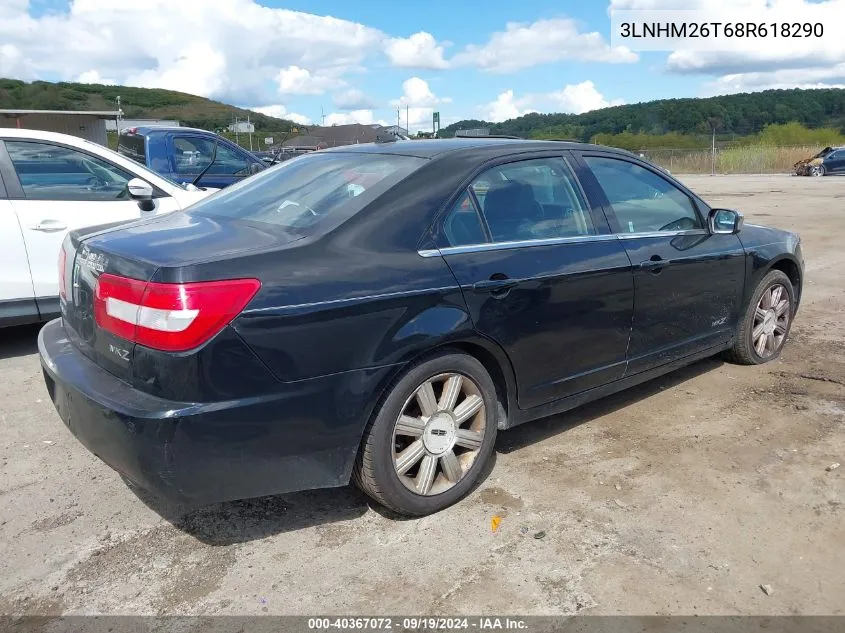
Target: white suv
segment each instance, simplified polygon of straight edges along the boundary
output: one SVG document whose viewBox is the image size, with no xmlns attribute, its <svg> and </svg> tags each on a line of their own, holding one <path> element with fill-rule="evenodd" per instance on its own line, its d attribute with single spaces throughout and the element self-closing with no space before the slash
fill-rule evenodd
<svg viewBox="0 0 845 633">
<path fill-rule="evenodd" d="M 136 219 L 144 216 L 181 210 L 215 191 L 177 184 L 102 146 L 73 136 L 36 130 L 0 129 L 0 327 L 46 320 L 59 313 L 57 259 L 62 242 L 68 230 Z"/>
</svg>

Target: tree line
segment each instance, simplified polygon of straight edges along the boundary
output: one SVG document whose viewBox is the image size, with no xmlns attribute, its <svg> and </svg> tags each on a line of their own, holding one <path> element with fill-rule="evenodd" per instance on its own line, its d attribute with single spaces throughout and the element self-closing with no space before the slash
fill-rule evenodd
<svg viewBox="0 0 845 633">
<path fill-rule="evenodd" d="M 728 141 L 761 133 L 767 126 L 797 123 L 807 129 L 828 128 L 839 134 L 845 134 L 845 89 L 790 89 L 728 95 L 706 98 L 667 99 L 605 108 L 581 114 L 529 114 L 499 123 L 491 123 L 480 120 L 463 120 L 440 129 L 439 137 L 451 137 L 460 129 L 489 128 L 491 133 L 541 139 L 565 139 L 589 141 L 601 135 L 626 135 L 661 136 L 675 134 L 675 147 L 684 147 L 691 137 L 708 140 L 714 129 L 720 141 Z"/>
</svg>

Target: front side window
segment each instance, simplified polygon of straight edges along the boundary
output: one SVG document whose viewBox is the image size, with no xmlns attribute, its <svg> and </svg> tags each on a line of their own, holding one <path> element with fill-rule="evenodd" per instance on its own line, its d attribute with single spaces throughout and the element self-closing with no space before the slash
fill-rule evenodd
<svg viewBox="0 0 845 633">
<path fill-rule="evenodd" d="M 561 158 L 542 158 L 521 161 L 495 166 L 479 175 L 470 186 L 494 242 L 504 242 L 581 236 L 596 233 L 589 211 L 572 173 Z M 457 213 L 454 209 L 447 218 L 447 225 Z"/>
<path fill-rule="evenodd" d="M 618 221 L 620 233 L 635 233 L 702 229 L 703 225 L 691 199 L 683 192 L 668 181 L 651 171 L 634 163 L 621 159 L 591 156 L 585 156 L 584 160 L 598 181 L 606 196 Z"/>
<path fill-rule="evenodd" d="M 207 139 L 197 137 L 183 136 L 173 138 L 174 156 L 176 172 L 180 174 L 193 175 L 197 175 L 207 168 L 211 162 L 214 151 L 214 143 Z"/>
<path fill-rule="evenodd" d="M 287 161 L 234 184 L 190 207 L 192 213 L 270 224 L 299 235 L 310 235 L 321 226 L 334 225 L 350 217 L 424 164 L 427 160 L 409 156 L 370 154 L 355 152 L 316 152 Z"/>
<path fill-rule="evenodd" d="M 6 147 L 27 200 L 66 200 L 99 201 L 128 199 L 127 184 L 134 176 L 109 162 L 77 150 L 47 143 L 24 141 L 6 141 Z"/>
<path fill-rule="evenodd" d="M 208 168 L 205 173 L 211 175 L 246 176 L 250 174 L 248 161 L 244 157 L 222 143 L 218 143 L 215 155 L 215 144 L 213 140 L 198 137 L 184 136 L 174 138 L 176 169 L 177 173 L 187 175 L 197 175 Z M 213 164 L 209 167 L 213 159 Z"/>
</svg>

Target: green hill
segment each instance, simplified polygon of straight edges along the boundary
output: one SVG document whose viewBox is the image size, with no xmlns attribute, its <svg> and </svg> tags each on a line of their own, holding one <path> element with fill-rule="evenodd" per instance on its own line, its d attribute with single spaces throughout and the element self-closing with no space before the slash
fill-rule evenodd
<svg viewBox="0 0 845 633">
<path fill-rule="evenodd" d="M 706 98 L 689 98 L 661 100 L 606 108 L 582 114 L 531 114 L 499 123 L 489 123 L 477 120 L 463 120 L 445 127 L 440 132 L 440 136 L 452 136 L 456 130 L 489 127 L 492 133 L 534 138 L 561 138 L 589 140 L 599 135 L 633 134 L 659 136 L 673 133 L 693 137 L 709 137 L 714 125 L 721 140 L 759 134 L 767 125 L 797 122 L 809 128 L 827 127 L 845 132 L 845 89 L 791 89 L 738 94 Z"/>
<path fill-rule="evenodd" d="M 179 120 L 183 125 L 213 130 L 223 128 L 232 123 L 235 117 L 245 119 L 248 115 L 259 132 L 288 130 L 297 125 L 290 121 L 268 116 L 197 96 L 169 90 L 107 85 L 72 83 L 65 82 L 55 83 L 37 81 L 30 83 L 9 79 L 0 79 L 0 109 L 112 110 L 116 110 L 116 97 L 121 96 L 121 105 L 126 118 L 154 118 Z"/>
</svg>

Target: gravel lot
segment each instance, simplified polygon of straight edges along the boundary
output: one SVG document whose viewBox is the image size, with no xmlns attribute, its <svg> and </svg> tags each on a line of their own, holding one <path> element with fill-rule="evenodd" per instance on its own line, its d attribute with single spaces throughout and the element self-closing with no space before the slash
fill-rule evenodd
<svg viewBox="0 0 845 633">
<path fill-rule="evenodd" d="M 683 177 L 711 203 L 743 210 L 748 221 L 801 231 L 807 263 L 807 283 L 799 315 L 780 361 L 755 369 L 709 360 L 580 409 L 500 433 L 493 471 L 468 499 L 441 514 L 417 520 L 397 520 L 372 507 L 352 488 L 302 493 L 220 505 L 183 515 L 132 492 L 115 473 L 87 452 L 63 427 L 44 389 L 35 347 L 37 327 L 0 330 L 0 613 L 29 614 L 318 614 L 571 614 L 843 614 L 845 599 L 845 468 L 825 469 L 845 459 L 845 178 L 812 179 L 783 176 Z M 492 516 L 502 517 L 498 531 L 491 532 Z"/>
</svg>

